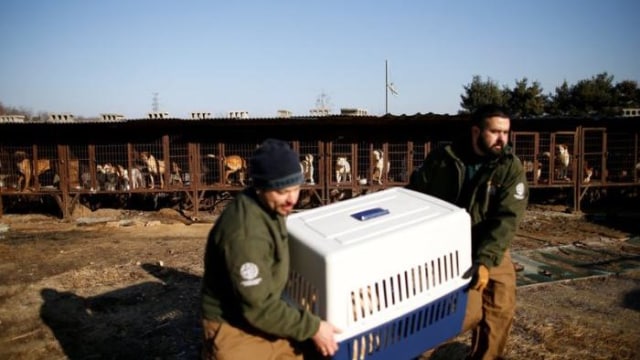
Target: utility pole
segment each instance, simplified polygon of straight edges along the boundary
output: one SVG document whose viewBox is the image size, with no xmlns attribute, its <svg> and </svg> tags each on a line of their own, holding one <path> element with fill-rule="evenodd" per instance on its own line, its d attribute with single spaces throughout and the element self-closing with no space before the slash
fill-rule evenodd
<svg viewBox="0 0 640 360">
<path fill-rule="evenodd" d="M 388 62 L 389 61 L 385 60 L 385 115 L 388 114 L 388 93 L 389 89 L 388 80 Z"/>
<path fill-rule="evenodd" d="M 388 95 L 390 90 L 393 95 L 398 95 L 398 93 L 395 88 L 393 82 L 389 82 L 388 69 L 388 62 L 389 61 L 385 60 L 385 114 L 389 114 L 388 105 Z"/>
</svg>

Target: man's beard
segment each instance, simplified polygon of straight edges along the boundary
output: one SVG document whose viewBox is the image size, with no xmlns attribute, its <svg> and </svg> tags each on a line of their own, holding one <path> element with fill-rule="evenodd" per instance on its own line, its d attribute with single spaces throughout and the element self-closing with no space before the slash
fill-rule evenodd
<svg viewBox="0 0 640 360">
<path fill-rule="evenodd" d="M 503 146 L 499 149 L 491 147 L 480 135 L 476 140 L 476 144 L 478 148 L 484 155 L 484 156 L 493 158 L 497 157 L 501 155 Z"/>
</svg>

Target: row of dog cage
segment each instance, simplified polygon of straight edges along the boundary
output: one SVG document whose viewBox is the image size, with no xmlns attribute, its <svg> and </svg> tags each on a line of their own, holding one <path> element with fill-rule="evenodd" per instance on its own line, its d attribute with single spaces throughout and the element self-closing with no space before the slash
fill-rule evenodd
<svg viewBox="0 0 640 360">
<path fill-rule="evenodd" d="M 248 160 L 259 143 L 203 143 L 183 142 L 166 135 L 154 141 L 145 143 L 54 145 L 3 145 L 0 149 L 0 193 L 4 198 L 23 195 L 40 196 L 53 195 L 60 206 L 63 216 L 67 216 L 71 204 L 83 197 L 114 194 L 183 193 L 181 206 L 191 207 L 196 211 L 210 208 L 221 194 L 228 194 L 240 190 L 250 183 Z M 573 191 L 574 207 L 579 210 L 581 200 L 590 189 L 612 186 L 637 186 L 640 182 L 640 155 L 638 133 L 611 133 L 599 128 L 560 132 L 512 132 L 511 139 L 515 152 L 523 162 L 530 188 L 566 188 Z M 306 178 L 299 207 L 312 207 L 392 186 L 403 186 L 407 184 L 411 172 L 420 165 L 430 150 L 450 141 L 431 139 L 425 142 L 403 141 L 309 141 L 291 140 L 290 144 L 300 155 L 300 166 Z"/>
</svg>

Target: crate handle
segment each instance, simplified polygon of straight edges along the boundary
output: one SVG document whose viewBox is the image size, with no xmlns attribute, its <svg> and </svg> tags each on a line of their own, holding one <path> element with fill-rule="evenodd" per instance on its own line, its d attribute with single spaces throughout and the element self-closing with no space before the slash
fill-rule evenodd
<svg viewBox="0 0 640 360">
<path fill-rule="evenodd" d="M 388 209 L 384 209 L 377 207 L 379 208 L 374 208 L 362 211 L 352 214 L 350 215 L 353 217 L 358 220 L 363 221 L 368 220 L 381 216 L 386 215 L 390 213 Z"/>
</svg>

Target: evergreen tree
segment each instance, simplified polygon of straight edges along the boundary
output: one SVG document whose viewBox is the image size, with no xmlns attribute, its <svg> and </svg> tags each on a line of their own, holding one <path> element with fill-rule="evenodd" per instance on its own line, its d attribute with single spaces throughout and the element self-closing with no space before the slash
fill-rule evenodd
<svg viewBox="0 0 640 360">
<path fill-rule="evenodd" d="M 469 113 L 475 111 L 480 106 L 487 104 L 492 104 L 505 105 L 505 94 L 496 82 L 489 78 L 485 81 L 478 75 L 474 75 L 471 83 L 463 87 L 466 93 L 461 95 L 461 101 L 460 105 L 463 110 L 459 113 Z"/>
<path fill-rule="evenodd" d="M 513 90 L 506 89 L 507 106 L 512 116 L 517 117 L 524 117 L 539 116 L 543 114 L 546 100 L 539 82 L 535 81 L 529 87 L 528 80 L 526 77 L 516 81 L 516 84 Z"/>
</svg>

